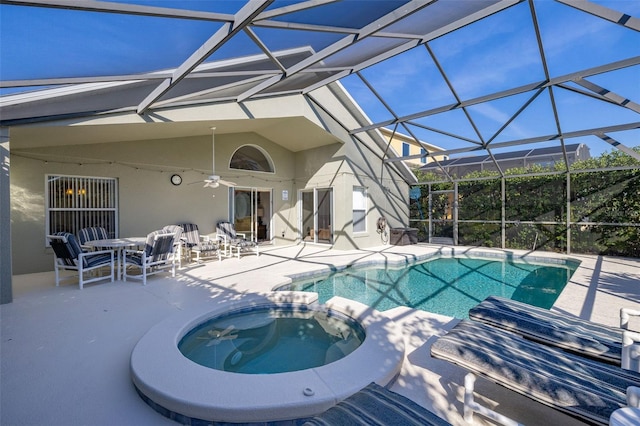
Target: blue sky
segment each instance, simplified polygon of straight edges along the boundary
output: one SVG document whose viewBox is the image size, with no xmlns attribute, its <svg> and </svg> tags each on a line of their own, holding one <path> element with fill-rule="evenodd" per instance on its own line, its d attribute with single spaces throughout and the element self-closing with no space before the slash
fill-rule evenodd
<svg viewBox="0 0 640 426">
<path fill-rule="evenodd" d="M 429 45 L 461 99 L 468 99 L 544 79 L 544 73 L 528 8 L 525 3 L 433 41 Z M 544 0 L 535 3 L 550 75 L 559 76 L 622 59 L 640 55 L 640 34 L 596 18 L 555 2 Z M 365 77 L 400 116 L 454 102 L 454 97 L 425 49 L 418 48 L 362 72 Z M 640 121 L 638 114 L 620 107 L 606 105 L 565 90 L 553 90 L 563 132 Z M 497 138 L 496 142 L 555 133 L 555 121 L 548 93 L 543 93 Z M 486 141 L 530 98 L 531 92 L 468 108 Z M 640 99 L 640 66 L 592 77 L 588 79 L 637 103 Z M 417 120 L 423 125 L 449 130 L 453 133 L 476 140 L 477 136 L 462 111 L 458 110 Z M 392 117 L 375 97 L 354 75 L 343 82 L 361 105 L 371 105 L 367 111 L 374 122 L 387 120 Z M 462 147 L 467 145 L 449 137 L 413 127 L 417 137 L 443 147 Z M 587 143 L 593 156 L 611 150 L 611 146 L 597 138 L 568 139 L 566 143 Z M 640 17 L 640 2 L 625 1 L 605 2 L 600 4 Z M 640 130 L 612 133 L 616 139 L 631 146 L 640 145 Z"/>
<path fill-rule="evenodd" d="M 191 21 L 0 5 L 0 77 L 4 80 L 122 74 L 151 71 L 178 66 L 218 28 L 219 24 Z M 529 6 L 526 2 L 433 41 L 429 45 L 461 99 L 468 99 L 544 79 L 544 74 L 529 12 Z M 550 0 L 536 0 L 535 4 L 550 73 L 552 77 L 634 56 L 640 56 L 640 34 Z M 456 102 L 425 48 L 421 46 L 363 71 L 363 75 L 400 116 Z M 640 121 L 639 114 L 615 106 L 605 105 L 568 91 L 554 90 L 562 129 L 566 131 Z M 499 142 L 555 132 L 555 122 L 550 105 L 549 95 L 545 92 L 494 141 Z M 511 115 L 527 101 L 530 93 L 471 107 L 468 110 L 485 140 L 489 140 Z M 324 33 L 281 32 L 257 27 L 256 32 L 272 50 L 295 47 L 305 36 L 317 50 L 338 40 L 340 36 Z M 589 80 L 640 104 L 640 65 L 632 68 L 595 76 Z M 390 119 L 391 115 L 355 75 L 341 81 L 374 122 Z M 424 125 L 476 140 L 477 135 L 460 110 L 416 120 Z M 128 1 L 133 3 L 234 13 L 245 3 L 240 1 Z M 373 8 L 362 9 L 363 0 L 330 7 L 328 12 L 315 16 L 314 22 L 345 26 L 356 17 L 365 18 L 362 14 L 346 12 L 356 8 L 373 13 Z M 242 34 L 214 55 L 214 59 L 261 53 L 246 35 Z M 417 136 L 428 142 L 448 148 L 456 148 L 470 145 L 444 135 L 414 127 Z M 640 18 L 640 0 L 612 0 L 596 3 Z M 566 141 L 587 143 L 594 155 L 612 148 L 597 137 Z M 640 145 L 640 130 L 611 134 L 618 140 L 631 146 Z M 391 11 L 398 3 L 370 0 Z M 305 21 L 309 15 L 307 11 L 292 18 Z"/>
</svg>

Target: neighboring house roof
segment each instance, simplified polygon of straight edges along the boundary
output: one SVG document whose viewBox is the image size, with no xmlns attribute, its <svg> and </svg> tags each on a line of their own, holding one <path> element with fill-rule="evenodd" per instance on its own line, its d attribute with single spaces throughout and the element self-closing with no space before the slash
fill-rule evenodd
<svg viewBox="0 0 640 426">
<path fill-rule="evenodd" d="M 493 154 L 498 163 L 516 160 L 528 160 L 529 164 L 553 158 L 563 158 L 563 150 L 561 146 L 538 148 L 509 152 L 499 153 Z M 440 161 L 439 166 L 436 164 L 429 164 L 424 166 L 419 169 L 423 171 L 440 169 L 440 166 L 449 168 L 454 167 L 478 165 L 485 163 L 494 164 L 490 155 L 484 153 L 484 155 L 454 158 Z M 564 146 L 567 154 L 575 154 L 575 158 L 569 158 L 570 163 L 576 160 L 580 151 L 584 151 L 585 159 L 589 157 L 588 148 L 583 144 L 568 144 Z"/>
</svg>

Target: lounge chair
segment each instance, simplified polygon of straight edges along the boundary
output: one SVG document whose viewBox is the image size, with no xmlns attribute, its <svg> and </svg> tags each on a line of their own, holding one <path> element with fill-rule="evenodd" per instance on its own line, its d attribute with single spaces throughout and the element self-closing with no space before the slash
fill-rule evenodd
<svg viewBox="0 0 640 426">
<path fill-rule="evenodd" d="M 144 285 L 146 285 L 147 277 L 167 270 L 171 271 L 172 277 L 175 277 L 175 257 L 172 256 L 173 245 L 175 234 L 162 231 L 153 231 L 147 235 L 147 239 L 144 250 L 125 250 L 124 277 L 125 282 L 128 278 L 141 279 Z M 132 275 L 127 273 L 128 267 L 133 267 L 140 270 L 140 275 Z"/>
<path fill-rule="evenodd" d="M 637 403 L 640 392 L 640 373 L 585 358 L 537 343 L 510 332 L 471 320 L 461 320 L 454 328 L 433 343 L 431 349 L 431 356 L 457 365 L 470 372 L 465 379 L 464 415 L 466 422 L 472 422 L 474 412 L 478 412 L 497 421 L 508 424 L 513 421 L 475 402 L 473 398 L 473 385 L 476 374 L 504 387 L 587 423 L 595 425 L 607 425 L 610 417 L 614 411 L 627 405 L 627 397 Z"/>
<path fill-rule="evenodd" d="M 449 426 L 449 423 L 414 402 L 375 383 L 371 384 L 323 413 L 306 421 L 303 426 L 355 426 L 389 425 L 398 426 Z"/>
<path fill-rule="evenodd" d="M 259 256 L 259 248 L 256 242 L 247 239 L 245 234 L 237 232 L 233 223 L 226 221 L 219 221 L 216 226 L 216 234 L 218 239 L 222 245 L 224 250 L 224 255 L 227 257 L 231 257 L 235 256 L 239 259 L 242 253 L 245 253 L 251 251 L 255 252 L 256 256 Z"/>
<path fill-rule="evenodd" d="M 55 255 L 54 265 L 56 286 L 59 286 L 60 280 L 60 270 L 73 270 L 78 272 L 79 288 L 83 289 L 84 284 L 98 281 L 108 279 L 112 282 L 114 281 L 114 270 L 115 266 L 114 257 L 114 253 L 112 250 L 90 251 L 83 250 L 73 234 L 66 232 L 61 232 L 47 236 Z M 98 276 L 87 279 L 84 278 L 85 272 L 92 272 L 105 267 L 109 267 L 110 275 Z"/>
<path fill-rule="evenodd" d="M 206 258 L 217 257 L 220 262 L 221 256 L 220 248 L 217 241 L 207 236 L 200 235 L 198 226 L 196 224 L 188 223 L 179 225 L 183 231 L 184 246 L 186 250 L 190 262 L 195 254 L 196 263 L 200 263 Z"/>
<path fill-rule="evenodd" d="M 572 316 L 532 306 L 528 304 L 496 296 L 490 296 L 469 311 L 469 319 L 517 333 L 528 339 L 535 341 L 617 366 L 621 366 L 623 339 L 628 323 L 629 315 L 640 313 L 627 309 L 621 309 L 621 328 L 610 327 L 588 321 Z M 626 333 L 631 339 L 635 333 Z"/>
</svg>

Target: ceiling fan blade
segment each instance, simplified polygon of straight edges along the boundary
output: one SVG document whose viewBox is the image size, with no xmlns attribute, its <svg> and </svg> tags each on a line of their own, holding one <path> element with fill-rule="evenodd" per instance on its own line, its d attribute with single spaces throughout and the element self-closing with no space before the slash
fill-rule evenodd
<svg viewBox="0 0 640 426">
<path fill-rule="evenodd" d="M 221 179 L 220 178 L 219 183 L 220 183 L 230 187 L 234 187 L 238 185 L 237 184 L 233 182 L 228 181 Z"/>
</svg>

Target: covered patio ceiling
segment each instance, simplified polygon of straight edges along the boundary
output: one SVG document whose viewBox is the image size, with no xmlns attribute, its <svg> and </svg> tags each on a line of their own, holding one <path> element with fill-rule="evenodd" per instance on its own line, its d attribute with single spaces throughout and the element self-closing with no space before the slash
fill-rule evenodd
<svg viewBox="0 0 640 426">
<path fill-rule="evenodd" d="M 363 132 L 383 127 L 409 135 L 424 150 L 421 156 L 488 154 L 495 162 L 495 154 L 532 147 L 565 146 L 565 142 L 587 144 L 594 155 L 609 149 L 619 149 L 640 161 L 640 154 L 630 148 L 640 144 L 640 2 L 617 0 L 433 0 L 409 1 L 259 0 L 226 2 L 212 1 L 174 1 L 0 0 L 2 59 L 0 125 L 12 128 L 12 134 L 31 131 L 25 128 L 39 122 L 116 113 L 137 113 L 143 118 L 174 107 L 233 103 L 237 105 L 264 98 L 300 94 L 323 107 L 313 94 L 316 89 L 339 80 L 366 114 L 370 124 L 346 129 L 355 139 Z M 196 131 L 186 124 L 172 128 L 184 136 Z M 255 131 L 274 131 L 270 123 L 254 123 Z M 62 129 L 49 143 L 62 143 L 67 136 Z M 298 142 L 290 141 L 290 150 L 304 149 Z M 215 124 L 233 131 L 233 122 Z M 386 159 L 395 162 L 417 156 Z M 148 126 L 151 133 L 161 128 Z"/>
<path fill-rule="evenodd" d="M 47 127 L 29 126 L 19 126 L 12 129 L 11 135 L 13 148 L 17 150 L 65 145 L 79 145 L 147 140 L 174 139 L 202 136 L 210 136 L 212 127 L 216 127 L 216 134 L 252 132 L 277 143 L 290 151 L 295 152 L 341 142 L 336 138 L 304 117 L 288 117 L 286 118 L 270 118 L 250 120 L 246 119 L 228 120 L 203 120 L 180 122 L 148 122 L 120 124 L 64 126 Z M 304 139 L 298 136 L 305 135 Z"/>
</svg>

